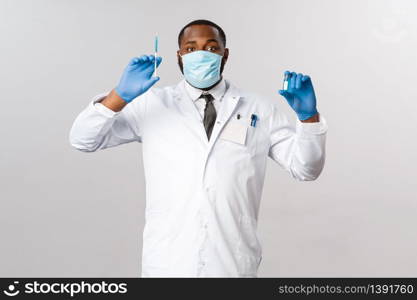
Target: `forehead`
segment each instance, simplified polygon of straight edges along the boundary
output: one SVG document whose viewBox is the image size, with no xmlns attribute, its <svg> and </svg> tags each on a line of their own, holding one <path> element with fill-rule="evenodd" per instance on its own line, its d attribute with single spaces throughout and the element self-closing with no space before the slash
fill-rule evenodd
<svg viewBox="0 0 417 300">
<path fill-rule="evenodd" d="M 216 28 L 209 25 L 194 25 L 187 27 L 184 31 L 184 32 L 181 43 L 184 43 L 190 40 L 204 39 L 205 40 L 211 39 L 215 39 L 219 42 L 221 41 L 220 38 L 219 32 Z"/>
</svg>

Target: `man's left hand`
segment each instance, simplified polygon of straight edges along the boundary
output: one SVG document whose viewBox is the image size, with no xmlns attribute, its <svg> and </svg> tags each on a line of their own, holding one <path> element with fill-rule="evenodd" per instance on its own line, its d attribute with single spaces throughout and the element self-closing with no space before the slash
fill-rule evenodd
<svg viewBox="0 0 417 300">
<path fill-rule="evenodd" d="M 313 117 L 318 114 L 316 107 L 316 99 L 314 90 L 313 85 L 311 79 L 308 75 L 303 75 L 302 73 L 298 73 L 286 71 L 284 75 L 288 76 L 287 77 L 288 83 L 288 88 L 285 90 L 279 90 L 279 94 L 285 97 L 288 103 L 298 116 L 299 120 L 304 121 Z"/>
</svg>

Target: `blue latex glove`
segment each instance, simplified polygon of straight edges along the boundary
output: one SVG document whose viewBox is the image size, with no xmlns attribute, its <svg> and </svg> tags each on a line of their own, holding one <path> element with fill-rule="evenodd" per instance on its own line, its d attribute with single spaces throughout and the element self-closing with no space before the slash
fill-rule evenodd
<svg viewBox="0 0 417 300">
<path fill-rule="evenodd" d="M 125 69 L 119 83 L 115 89 L 116 93 L 125 101 L 128 103 L 137 97 L 144 93 L 151 87 L 161 78 L 157 77 L 152 77 L 155 67 L 154 69 L 155 55 L 141 55 L 143 56 L 132 58 L 131 60 Z M 162 59 L 161 57 L 157 57 L 157 67 L 161 63 Z"/>
<path fill-rule="evenodd" d="M 285 97 L 288 103 L 295 112 L 300 120 L 305 120 L 317 114 L 316 103 L 316 99 L 314 89 L 310 77 L 301 73 L 297 74 L 293 72 L 286 71 L 284 75 L 288 77 L 288 86 L 287 90 L 279 90 L 279 94 Z"/>
</svg>

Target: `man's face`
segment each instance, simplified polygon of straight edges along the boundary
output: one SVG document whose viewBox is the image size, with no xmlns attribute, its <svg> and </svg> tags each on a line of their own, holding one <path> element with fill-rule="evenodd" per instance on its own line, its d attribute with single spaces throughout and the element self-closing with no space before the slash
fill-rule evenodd
<svg viewBox="0 0 417 300">
<path fill-rule="evenodd" d="M 207 25 L 193 25 L 186 28 L 184 32 L 183 36 L 181 40 L 180 48 L 177 52 L 178 64 L 182 73 L 183 73 L 183 67 L 182 60 L 180 55 L 184 55 L 191 52 L 201 50 L 209 51 L 223 56 L 220 72 L 222 73 L 229 54 L 229 49 L 225 47 L 220 37 L 219 33 L 217 29 L 211 26 Z"/>
</svg>

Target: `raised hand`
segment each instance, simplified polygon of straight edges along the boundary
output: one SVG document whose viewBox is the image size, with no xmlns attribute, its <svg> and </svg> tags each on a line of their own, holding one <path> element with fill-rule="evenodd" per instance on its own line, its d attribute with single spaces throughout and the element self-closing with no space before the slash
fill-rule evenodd
<svg viewBox="0 0 417 300">
<path fill-rule="evenodd" d="M 151 87 L 161 78 L 157 77 L 151 77 L 155 70 L 154 65 L 155 59 L 155 55 L 144 55 L 132 58 L 128 65 L 126 67 L 121 78 L 119 83 L 115 89 L 116 93 L 125 101 L 128 103 L 137 97 L 144 93 Z M 157 67 L 161 63 L 162 59 L 161 57 L 157 57 Z"/>
<path fill-rule="evenodd" d="M 296 113 L 299 119 L 303 121 L 317 114 L 316 103 L 316 98 L 314 90 L 311 79 L 308 75 L 303 75 L 302 73 L 298 73 L 286 71 L 284 75 L 288 77 L 288 88 L 285 90 L 279 90 L 279 94 L 285 97 L 288 103 L 291 107 Z"/>
</svg>

